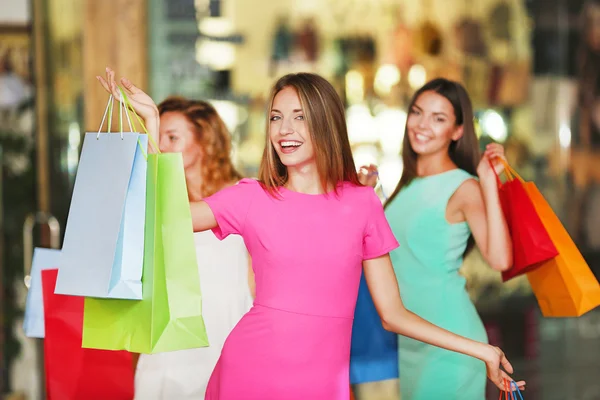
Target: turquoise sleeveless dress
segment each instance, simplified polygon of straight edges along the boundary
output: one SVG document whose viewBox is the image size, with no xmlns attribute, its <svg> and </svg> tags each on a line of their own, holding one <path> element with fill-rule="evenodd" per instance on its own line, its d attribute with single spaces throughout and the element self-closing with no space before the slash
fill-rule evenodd
<svg viewBox="0 0 600 400">
<path fill-rule="evenodd" d="M 465 288 L 466 280 L 459 273 L 470 232 L 467 222 L 452 224 L 448 223 L 445 216 L 448 201 L 463 182 L 474 177 L 459 168 L 436 175 L 415 179 L 396 196 L 386 208 L 386 216 L 400 245 L 391 255 L 403 302 L 408 309 L 427 320 L 454 333 L 482 342 L 487 342 L 487 335 L 482 322 Z M 486 368 L 482 361 L 426 344 L 400 335 L 398 341 L 401 400 L 459 399 L 464 400 L 481 400 L 485 398 Z"/>
</svg>

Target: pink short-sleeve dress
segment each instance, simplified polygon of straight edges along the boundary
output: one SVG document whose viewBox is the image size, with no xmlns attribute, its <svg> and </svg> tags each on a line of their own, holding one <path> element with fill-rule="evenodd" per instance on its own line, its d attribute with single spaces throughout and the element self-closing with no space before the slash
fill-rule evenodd
<svg viewBox="0 0 600 400">
<path fill-rule="evenodd" d="M 246 179 L 206 199 L 219 225 L 213 231 L 220 239 L 232 234 L 241 234 L 252 257 L 256 283 L 256 296 L 254 305 L 233 330 L 226 341 L 219 360 L 210 379 L 206 394 L 206 400 L 349 400 L 349 361 L 353 317 L 361 274 L 362 261 L 384 255 L 399 246 L 385 218 L 382 205 L 371 187 L 358 186 L 345 182 L 339 185 L 337 194 L 309 195 L 280 188 L 279 196 L 272 197 L 256 180 Z"/>
</svg>

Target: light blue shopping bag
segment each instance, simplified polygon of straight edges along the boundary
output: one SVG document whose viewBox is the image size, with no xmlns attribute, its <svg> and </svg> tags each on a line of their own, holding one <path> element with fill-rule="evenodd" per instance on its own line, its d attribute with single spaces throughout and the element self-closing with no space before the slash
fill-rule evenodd
<svg viewBox="0 0 600 400">
<path fill-rule="evenodd" d="M 143 262 L 146 192 L 146 182 L 148 138 L 146 134 L 123 132 L 121 117 L 121 133 L 86 133 L 84 140 L 65 231 L 61 263 L 54 293 L 99 298 L 142 299 L 142 286 L 141 282 Z M 112 111 L 112 95 L 101 123 L 109 110 L 109 128 Z"/>
<path fill-rule="evenodd" d="M 59 267 L 61 253 L 60 250 L 43 248 L 35 248 L 33 256 L 30 275 L 31 275 L 30 285 L 27 295 L 23 326 L 25 336 L 33 338 L 45 338 L 43 296 L 42 291 L 41 270 L 54 269 Z"/>
</svg>

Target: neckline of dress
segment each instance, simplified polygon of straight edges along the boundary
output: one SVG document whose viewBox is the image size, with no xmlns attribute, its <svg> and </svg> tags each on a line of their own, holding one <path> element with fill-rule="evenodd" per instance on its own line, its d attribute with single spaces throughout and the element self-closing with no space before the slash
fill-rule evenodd
<svg viewBox="0 0 600 400">
<path fill-rule="evenodd" d="M 435 174 L 423 176 L 419 176 L 414 179 L 424 180 L 423 179 L 438 177 L 449 173 L 462 170 L 459 168 L 454 168 L 449 170 Z"/>
</svg>

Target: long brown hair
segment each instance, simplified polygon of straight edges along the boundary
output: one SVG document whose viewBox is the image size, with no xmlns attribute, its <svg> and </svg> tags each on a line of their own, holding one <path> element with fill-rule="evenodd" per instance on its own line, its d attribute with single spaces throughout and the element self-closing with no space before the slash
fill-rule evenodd
<svg viewBox="0 0 600 400">
<path fill-rule="evenodd" d="M 592 42 L 593 38 L 590 38 L 591 32 L 594 27 L 596 16 L 600 9 L 600 1 L 596 0 L 588 0 L 583 4 L 581 15 L 581 36 L 578 57 L 577 69 L 579 84 L 579 92 L 578 96 L 579 110 L 578 132 L 573 141 L 576 146 L 581 146 L 591 141 L 595 141 L 593 135 L 597 134 L 592 119 L 591 111 L 598 96 L 598 84 L 600 80 L 600 74 L 598 66 L 600 63 L 600 49 L 596 48 L 597 44 Z"/>
<path fill-rule="evenodd" d="M 241 174 L 236 170 L 230 157 L 231 149 L 231 138 L 228 130 L 214 107 L 205 101 L 187 99 L 182 97 L 173 96 L 166 99 L 158 105 L 159 115 L 169 112 L 181 113 L 192 125 L 196 140 L 202 149 L 202 161 L 201 165 L 202 183 L 202 196 L 207 197 L 215 193 L 225 186 L 242 178 Z"/>
<path fill-rule="evenodd" d="M 579 93 L 579 103 L 582 108 L 589 108 L 596 99 L 597 88 L 597 84 L 600 74 L 598 70 L 598 64 L 600 64 L 600 49 L 594 47 L 590 40 L 589 36 L 594 23 L 594 15 L 598 13 L 600 9 L 600 1 L 596 0 L 587 0 L 582 7 L 581 20 L 581 37 L 579 48 L 578 61 Z"/>
<path fill-rule="evenodd" d="M 336 190 L 339 183 L 345 181 L 360 185 L 357 174 L 348 137 L 344 107 L 340 98 L 331 84 L 326 80 L 318 75 L 309 73 L 286 74 L 276 82 L 271 91 L 268 103 L 267 115 L 270 115 L 271 110 L 275 96 L 285 88 L 293 88 L 299 97 L 315 152 L 316 163 L 323 190 L 327 190 L 330 185 Z M 280 160 L 270 139 L 269 128 L 267 123 L 265 146 L 259 172 L 259 179 L 267 190 L 272 194 L 276 193 L 278 187 L 283 186 L 288 180 L 287 168 Z"/>
<path fill-rule="evenodd" d="M 462 126 L 463 134 L 459 139 L 451 143 L 448 150 L 450 158 L 457 167 L 475 176 L 480 157 L 479 142 L 475 131 L 473 110 L 471 101 L 467 92 L 461 84 L 444 78 L 437 78 L 427 83 L 414 94 L 409 106 L 409 113 L 419 96 L 425 92 L 433 91 L 447 99 L 452 105 L 456 121 L 456 126 Z M 407 186 L 417 177 L 417 153 L 412 149 L 407 131 L 408 119 L 407 120 L 403 141 L 402 153 L 403 169 L 400 181 L 386 203 L 386 207 L 403 188 Z"/>
</svg>

